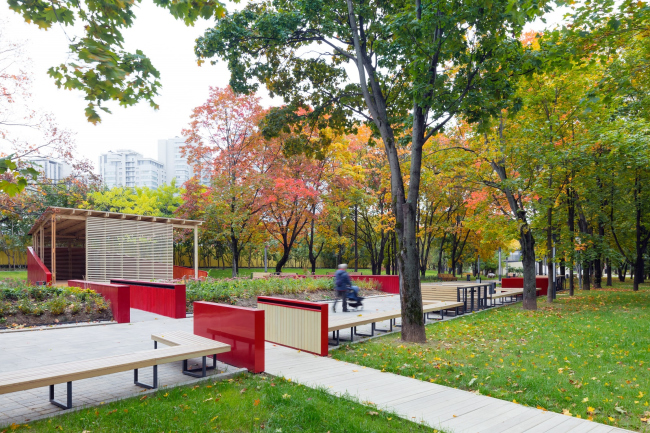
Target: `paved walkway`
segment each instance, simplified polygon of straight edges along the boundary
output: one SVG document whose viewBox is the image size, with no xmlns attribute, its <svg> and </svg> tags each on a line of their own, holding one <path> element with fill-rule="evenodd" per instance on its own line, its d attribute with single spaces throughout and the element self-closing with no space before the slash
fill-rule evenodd
<svg viewBox="0 0 650 433">
<path fill-rule="evenodd" d="M 389 373 L 383 373 L 377 370 L 310 354 L 267 343 L 266 358 L 266 371 L 270 374 L 289 378 L 293 381 L 314 388 L 321 388 L 333 394 L 341 396 L 347 395 L 365 404 L 372 404 L 381 409 L 391 411 L 406 419 L 423 423 L 446 432 L 517 433 L 521 432 L 532 433 L 544 432 L 563 433 L 609 433 L 628 431 L 601 424 L 523 406 L 514 403 Z"/>
<path fill-rule="evenodd" d="M 5 333 L 0 335 L 0 372 L 14 371 L 25 368 L 37 367 L 44 364 L 54 364 L 153 349 L 151 334 L 175 330 L 193 332 L 193 319 L 172 319 L 138 310 L 131 309 L 132 324 L 113 324 L 94 326 Z M 148 391 L 133 384 L 133 371 L 125 372 L 81 380 L 73 382 L 73 409 L 143 394 Z M 64 412 L 48 402 L 48 386 L 30 390 L 0 395 L 0 427 L 13 423 L 20 423 Z M 181 374 L 182 365 L 181 361 L 158 366 L 159 387 L 189 384 L 200 380 Z M 217 370 L 225 375 L 246 370 L 218 363 Z M 152 368 L 146 368 L 139 371 L 141 383 L 152 383 Z M 57 400 L 65 400 L 65 384 L 54 386 Z M 201 363 L 199 359 L 189 361 L 190 366 Z M 208 374 L 215 374 L 216 370 L 209 370 Z"/>
</svg>

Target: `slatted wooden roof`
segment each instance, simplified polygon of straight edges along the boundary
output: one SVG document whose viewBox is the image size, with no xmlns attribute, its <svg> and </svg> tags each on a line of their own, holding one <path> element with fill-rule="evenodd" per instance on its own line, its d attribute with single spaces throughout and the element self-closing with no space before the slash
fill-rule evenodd
<svg viewBox="0 0 650 433">
<path fill-rule="evenodd" d="M 58 207 L 48 207 L 43 214 L 39 217 L 30 230 L 28 234 L 33 235 L 43 227 L 45 237 L 51 235 L 52 217 L 56 217 L 56 234 L 58 239 L 66 238 L 71 239 L 73 238 L 80 239 L 85 237 L 86 217 L 100 217 L 113 219 L 145 221 L 166 224 L 170 224 L 175 228 L 183 228 L 192 229 L 197 226 L 201 225 L 204 221 L 142 215 L 127 214 L 114 212 L 109 212 L 93 210 Z"/>
</svg>

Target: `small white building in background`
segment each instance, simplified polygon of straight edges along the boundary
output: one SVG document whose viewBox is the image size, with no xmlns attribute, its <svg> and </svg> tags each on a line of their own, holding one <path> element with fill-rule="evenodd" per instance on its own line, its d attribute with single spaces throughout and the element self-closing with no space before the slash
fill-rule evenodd
<svg viewBox="0 0 650 433">
<path fill-rule="evenodd" d="M 158 160 L 165 165 L 166 173 L 168 182 L 175 178 L 177 187 L 181 187 L 184 183 L 195 175 L 195 170 L 187 161 L 186 157 L 182 156 L 181 149 L 185 144 L 185 139 L 178 137 L 168 139 L 162 139 L 158 140 Z M 202 176 L 201 183 L 205 184 L 210 181 L 206 176 Z"/>
<path fill-rule="evenodd" d="M 164 163 L 151 158 L 146 158 L 141 154 L 135 151 L 126 149 L 114 150 L 100 155 L 99 166 L 99 173 L 103 182 L 107 188 L 112 188 L 117 186 L 126 187 L 148 187 L 152 189 L 156 189 L 167 182 L 167 177 Z"/>
<path fill-rule="evenodd" d="M 66 162 L 59 161 L 55 159 L 47 157 L 32 157 L 28 160 L 36 170 L 43 173 L 46 178 L 54 182 L 58 182 L 66 178 L 72 174 L 72 166 Z"/>
</svg>

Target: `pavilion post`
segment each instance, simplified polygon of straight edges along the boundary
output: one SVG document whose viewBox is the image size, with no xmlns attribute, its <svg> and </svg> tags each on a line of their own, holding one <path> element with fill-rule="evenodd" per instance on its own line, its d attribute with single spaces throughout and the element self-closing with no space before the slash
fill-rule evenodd
<svg viewBox="0 0 650 433">
<path fill-rule="evenodd" d="M 199 257 L 198 250 L 198 226 L 194 226 L 194 278 L 198 280 L 198 261 Z"/>
<path fill-rule="evenodd" d="M 50 271 L 51 271 L 53 285 L 56 283 L 56 219 L 55 215 L 52 215 L 51 220 L 51 267 Z"/>
<path fill-rule="evenodd" d="M 44 229 L 42 224 L 39 231 L 39 249 L 38 253 L 41 260 L 42 261 L 44 261 Z"/>
</svg>

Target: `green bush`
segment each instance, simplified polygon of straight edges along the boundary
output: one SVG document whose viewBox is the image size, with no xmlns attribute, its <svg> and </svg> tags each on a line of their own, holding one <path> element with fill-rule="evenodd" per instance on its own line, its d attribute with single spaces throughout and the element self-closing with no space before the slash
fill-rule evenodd
<svg viewBox="0 0 650 433">
<path fill-rule="evenodd" d="M 64 313 L 67 306 L 68 302 L 65 296 L 60 295 L 50 299 L 50 300 L 46 302 L 46 308 L 54 315 L 60 315 Z"/>
<path fill-rule="evenodd" d="M 17 306 L 18 310 L 22 313 L 26 315 L 32 313 L 34 307 L 29 298 L 24 298 L 19 301 L 19 302 Z"/>
<path fill-rule="evenodd" d="M 238 278 L 234 279 L 208 279 L 204 281 L 188 281 L 186 286 L 187 302 L 204 301 L 235 304 L 238 299 L 250 299 L 258 296 L 283 295 L 310 292 L 334 290 L 332 278 L 273 278 L 263 279 Z M 374 289 L 375 285 L 371 282 L 353 281 L 362 289 Z"/>
</svg>

